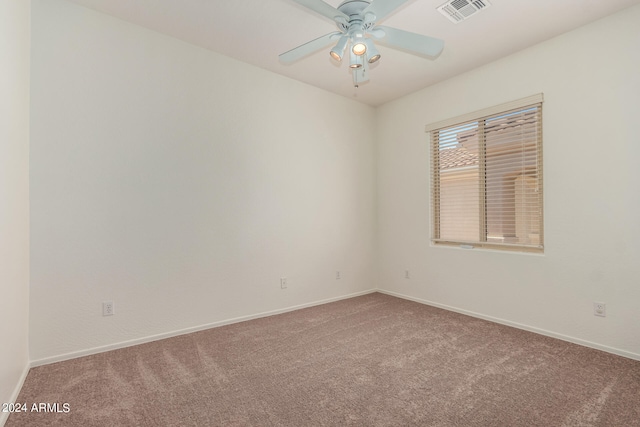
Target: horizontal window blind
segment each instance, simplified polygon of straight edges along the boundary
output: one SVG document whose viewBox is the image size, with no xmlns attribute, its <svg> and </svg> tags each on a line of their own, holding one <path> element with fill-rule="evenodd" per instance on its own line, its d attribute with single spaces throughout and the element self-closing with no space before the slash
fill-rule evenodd
<svg viewBox="0 0 640 427">
<path fill-rule="evenodd" d="M 438 128 L 431 128 L 433 233 L 433 243 L 488 247 L 542 252 L 543 244 L 542 140 L 542 101 L 471 119 L 465 115 L 465 121 Z"/>
</svg>

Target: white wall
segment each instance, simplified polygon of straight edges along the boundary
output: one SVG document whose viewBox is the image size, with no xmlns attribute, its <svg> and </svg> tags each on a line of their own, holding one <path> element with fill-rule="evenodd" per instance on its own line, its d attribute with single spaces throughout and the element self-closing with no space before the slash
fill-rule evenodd
<svg viewBox="0 0 640 427">
<path fill-rule="evenodd" d="M 640 88 L 639 6 L 374 110 L 354 102 L 88 10 L 62 0 L 33 1 L 31 139 L 31 357 L 37 364 L 153 336 L 365 291 L 377 285 L 385 291 L 547 333 L 640 358 L 639 255 L 638 145 L 634 125 Z M 428 142 L 425 124 L 540 92 L 544 92 L 545 255 L 530 255 L 429 246 L 430 227 Z M 608 317 L 599 319 L 592 314 L 592 301 L 607 302 Z M 114 300 L 116 316 L 101 317 L 101 301 Z M 288 290 L 278 288 L 281 276 L 289 277 Z M 376 271 L 373 264 L 377 237 L 379 250 Z M 369 130 L 376 119 L 378 137 Z"/>
<path fill-rule="evenodd" d="M 39 363 L 89 352 L 98 348 L 241 317 L 339 297 L 374 289 L 373 272 L 375 225 L 375 148 L 371 129 L 375 113 L 372 108 L 60 0 L 34 0 L 32 7 L 31 201 L 31 359 Z M 114 300 L 116 315 L 102 318 L 101 301 Z M 289 289 L 280 290 L 281 276 L 289 277 Z"/>
<path fill-rule="evenodd" d="M 29 365 L 28 340 L 29 253 L 29 55 L 30 33 L 30 2 L 22 0 L 0 0 L 0 233 L 0 336 L 2 340 L 0 347 L 0 402 L 10 402 L 16 397 Z M 0 413 L 0 426 L 4 423 L 7 414 Z"/>
<path fill-rule="evenodd" d="M 640 6 L 636 6 L 541 44 L 381 107 L 377 110 L 379 170 L 379 287 L 393 293 L 507 322 L 640 359 L 640 197 L 640 143 L 637 123 L 640 116 Z M 531 255 L 430 246 L 430 179 L 428 135 L 423 132 L 426 124 L 542 92 L 545 96 L 543 119 L 544 135 L 545 255 Z M 607 303 L 607 318 L 593 316 L 593 301 Z M 403 278 L 408 268 L 411 279 Z"/>
</svg>

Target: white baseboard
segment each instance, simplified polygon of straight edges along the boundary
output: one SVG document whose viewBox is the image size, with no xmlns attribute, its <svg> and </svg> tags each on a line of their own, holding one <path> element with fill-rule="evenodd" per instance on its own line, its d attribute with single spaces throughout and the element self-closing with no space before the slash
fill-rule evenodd
<svg viewBox="0 0 640 427">
<path fill-rule="evenodd" d="M 350 294 L 279 309 L 220 321 L 174 331 L 106 345 L 35 360 L 31 360 L 31 367 L 35 367 L 77 358 L 109 351 L 133 346 L 146 343 L 218 327 L 264 317 L 280 314 L 301 309 L 346 299 L 368 294 L 376 292 L 375 288 L 364 291 Z"/>
<path fill-rule="evenodd" d="M 527 331 L 554 338 L 617 355 L 631 359 L 640 361 L 640 354 L 631 352 L 569 336 L 546 330 L 498 318 L 434 302 L 413 297 L 395 292 L 379 289 L 377 291 L 381 293 L 435 307 L 481 319 Z"/>
<path fill-rule="evenodd" d="M 15 387 L 8 402 L 1 402 L 4 403 L 15 403 L 18 397 L 24 383 L 31 367 L 31 363 L 27 363 L 23 370 L 18 382 Z M 0 412 L 0 427 L 4 426 L 8 419 L 10 414 L 9 412 Z"/>
</svg>

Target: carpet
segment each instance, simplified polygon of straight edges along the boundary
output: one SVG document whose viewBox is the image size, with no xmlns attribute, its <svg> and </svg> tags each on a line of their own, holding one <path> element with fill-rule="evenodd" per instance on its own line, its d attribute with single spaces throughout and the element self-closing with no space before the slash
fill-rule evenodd
<svg viewBox="0 0 640 427">
<path fill-rule="evenodd" d="M 17 403 L 25 403 L 28 411 L 12 413 L 5 427 L 32 426 L 621 426 L 640 426 L 640 362 L 521 330 L 378 293 L 374 293 L 332 303 L 30 369 Z M 44 411 L 32 411 L 33 404 L 43 406 Z"/>
</svg>

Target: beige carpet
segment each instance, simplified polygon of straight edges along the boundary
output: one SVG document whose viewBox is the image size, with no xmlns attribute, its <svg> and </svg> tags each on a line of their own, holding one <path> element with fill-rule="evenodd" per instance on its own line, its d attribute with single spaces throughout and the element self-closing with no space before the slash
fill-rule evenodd
<svg viewBox="0 0 640 427">
<path fill-rule="evenodd" d="M 17 401 L 28 403 L 58 403 L 61 411 L 67 402 L 69 412 L 31 412 L 11 414 L 7 426 L 344 426 L 640 426 L 640 362 L 378 293 L 306 309 L 31 369 Z"/>
</svg>

